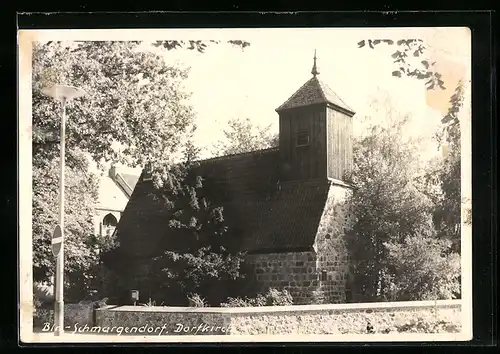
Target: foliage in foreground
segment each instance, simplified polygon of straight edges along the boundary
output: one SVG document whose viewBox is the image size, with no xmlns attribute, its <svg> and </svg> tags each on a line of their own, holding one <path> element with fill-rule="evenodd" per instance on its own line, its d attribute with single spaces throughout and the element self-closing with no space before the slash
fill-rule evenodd
<svg viewBox="0 0 500 354">
<path fill-rule="evenodd" d="M 83 173 L 79 167 L 68 166 L 66 170 L 65 199 L 65 270 L 66 280 L 83 290 L 88 284 L 92 265 L 97 261 L 97 255 L 88 244 L 88 238 L 93 230 L 94 201 L 97 196 L 97 183 L 95 177 L 90 173 Z M 55 258 L 52 253 L 50 240 L 55 227 L 58 223 L 59 217 L 59 159 L 36 159 L 33 164 L 33 242 L 34 250 L 33 255 L 34 281 L 45 281 L 54 274 L 55 264 Z M 74 155 L 82 165 L 87 166 L 85 159 L 82 155 Z"/>
<path fill-rule="evenodd" d="M 165 205 L 173 212 L 168 223 L 169 232 L 165 234 L 164 242 L 160 247 L 164 251 L 153 259 L 153 263 L 150 269 L 147 286 L 150 290 L 153 298 L 164 301 L 169 304 L 185 304 L 187 294 L 197 293 L 204 297 L 211 304 L 217 304 L 228 295 L 223 293 L 231 284 L 244 276 L 241 271 L 244 254 L 240 252 L 236 241 L 237 237 L 228 226 L 225 219 L 223 208 L 212 201 L 214 189 L 205 187 L 202 178 L 196 173 L 198 150 L 189 142 L 185 150 L 185 157 L 183 163 L 178 165 L 180 182 L 177 188 L 159 190 L 165 193 L 169 202 Z"/>
<path fill-rule="evenodd" d="M 221 303 L 221 307 L 248 307 L 271 306 L 282 306 L 293 305 L 293 298 L 287 290 L 280 290 L 271 288 L 264 294 L 259 294 L 253 298 L 244 297 L 246 298 L 233 298 L 229 297 L 224 303 Z"/>
<path fill-rule="evenodd" d="M 419 145 L 403 138 L 407 120 L 396 117 L 386 126 L 375 125 L 367 133 L 354 143 L 354 167 L 351 178 L 355 188 L 347 204 L 352 218 L 348 229 L 347 244 L 352 257 L 352 269 L 354 277 L 353 293 L 357 294 L 357 301 L 392 301 L 429 300 L 453 298 L 459 293 L 460 271 L 459 255 L 451 250 L 452 243 L 440 237 L 433 223 L 433 211 L 436 205 L 419 187 L 416 178 L 420 172 L 415 148 Z"/>
<path fill-rule="evenodd" d="M 459 82 L 451 98 L 448 112 L 441 119 L 441 129 L 435 134 L 439 145 L 444 144 L 445 156 L 434 160 L 419 176 L 412 171 L 412 152 L 407 144 L 400 142 L 401 133 L 393 129 L 375 132 L 355 143 L 353 181 L 357 185 L 349 204 L 353 217 L 348 244 L 354 259 L 353 264 L 355 279 L 354 292 L 361 295 L 362 301 L 385 300 L 423 300 L 456 298 L 460 296 L 460 253 L 461 231 L 461 153 L 459 113 L 464 101 L 464 82 Z M 405 76 L 425 81 L 426 89 L 445 89 L 440 73 L 435 71 L 434 63 L 427 60 L 427 46 L 419 39 L 401 39 L 396 41 L 385 39 L 369 39 L 358 42 L 359 48 L 373 48 L 382 44 L 396 47 L 392 57 L 396 70 L 391 74 L 396 77 Z M 466 210 L 466 223 L 470 223 L 470 210 Z"/>
<path fill-rule="evenodd" d="M 34 280 L 46 282 L 53 273 L 55 263 L 50 244 L 51 234 L 58 223 L 59 149 L 60 141 L 61 105 L 53 99 L 42 94 L 42 90 L 54 84 L 63 84 L 82 87 L 88 95 L 69 104 L 67 108 L 66 136 L 65 239 L 66 289 L 75 288 L 75 293 L 84 294 L 89 288 L 95 265 L 99 263 L 98 253 L 92 243 L 94 205 L 97 198 L 97 178 L 89 170 L 88 156 L 96 162 L 122 161 L 132 166 L 142 165 L 151 158 L 162 162 L 161 157 L 175 153 L 180 139 L 191 124 L 193 117 L 190 107 L 183 102 L 188 97 L 179 86 L 188 73 L 184 70 L 166 64 L 163 59 L 152 53 L 137 50 L 139 44 L 135 42 L 75 42 L 71 44 L 57 42 L 35 43 L 33 48 L 32 95 L 33 124 L 32 145 L 33 167 L 33 220 Z"/>
<path fill-rule="evenodd" d="M 384 245 L 388 251 L 388 262 L 393 265 L 394 272 L 392 278 L 391 287 L 392 297 L 399 299 L 431 300 L 450 299 L 455 298 L 460 292 L 460 284 L 459 280 L 461 275 L 460 255 L 450 251 L 451 245 L 450 241 L 432 237 L 409 236 L 401 243 L 388 243 Z"/>
<path fill-rule="evenodd" d="M 49 41 L 45 43 L 36 42 L 33 47 L 32 98 L 33 216 L 34 280 L 39 281 L 48 281 L 54 270 L 54 258 L 51 254 L 50 239 L 57 221 L 58 205 L 58 170 L 60 137 L 61 105 L 43 94 L 41 90 L 57 83 L 80 87 L 88 94 L 67 105 L 66 140 L 66 196 L 65 255 L 67 290 L 75 289 L 74 300 L 89 290 L 92 282 L 97 278 L 101 288 L 112 287 L 107 280 L 109 272 L 101 266 L 95 239 L 92 241 L 93 225 L 92 220 L 97 191 L 96 177 L 89 172 L 88 156 L 96 163 L 120 162 L 131 167 L 144 166 L 149 162 L 153 163 L 155 185 L 167 185 L 176 178 L 175 173 L 170 173 L 171 159 L 178 151 L 180 144 L 193 127 L 194 115 L 188 101 L 189 95 L 182 86 L 189 70 L 168 64 L 162 56 L 141 47 L 143 43 L 135 41 L 77 41 L 70 43 Z M 169 50 L 183 49 L 203 52 L 209 45 L 216 45 L 217 41 L 157 41 L 152 45 Z M 251 44 L 242 40 L 231 40 L 229 44 L 243 49 Z"/>
<path fill-rule="evenodd" d="M 195 293 L 196 294 L 192 294 L 188 295 L 188 300 L 190 308 L 191 307 L 207 307 L 208 305 L 205 299 L 200 296 L 199 294 Z"/>
</svg>

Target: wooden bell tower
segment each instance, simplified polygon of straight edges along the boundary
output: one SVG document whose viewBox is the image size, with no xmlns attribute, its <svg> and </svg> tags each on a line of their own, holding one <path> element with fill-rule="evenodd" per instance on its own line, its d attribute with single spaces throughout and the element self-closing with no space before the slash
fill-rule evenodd
<svg viewBox="0 0 500 354">
<path fill-rule="evenodd" d="M 279 116 L 279 147 L 281 158 L 283 162 L 283 180 L 335 179 L 342 181 L 345 173 L 352 169 L 352 120 L 355 112 L 346 105 L 328 86 L 318 79 L 319 72 L 317 66 L 317 60 L 315 51 L 313 67 L 311 72 L 313 76 L 276 110 Z"/>
</svg>

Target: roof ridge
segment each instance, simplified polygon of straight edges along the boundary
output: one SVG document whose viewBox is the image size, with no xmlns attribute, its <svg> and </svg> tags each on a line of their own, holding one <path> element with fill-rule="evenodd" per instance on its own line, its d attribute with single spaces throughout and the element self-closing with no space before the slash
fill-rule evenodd
<svg viewBox="0 0 500 354">
<path fill-rule="evenodd" d="M 328 84 L 323 81 L 319 79 L 317 79 L 320 84 L 320 86 L 322 93 L 327 101 L 331 101 L 326 97 L 325 91 L 324 93 L 324 88 L 326 88 L 333 93 L 336 97 L 345 107 L 342 108 L 346 108 L 352 112 L 354 112 L 352 108 L 348 105 L 345 102 Z"/>
<path fill-rule="evenodd" d="M 112 178 L 114 181 L 122 191 L 126 194 L 129 199 L 133 191 L 132 187 L 128 185 L 128 184 L 119 172 L 115 172 L 114 177 L 115 178 Z M 129 192 L 128 190 L 127 192 L 127 188 L 131 191 Z"/>
<path fill-rule="evenodd" d="M 275 110 L 280 110 L 281 108 L 282 107 L 287 105 L 302 89 L 311 81 L 315 78 L 314 76 L 308 80 L 298 89 L 282 104 Z"/>
<path fill-rule="evenodd" d="M 323 83 L 323 81 L 319 79 L 315 76 L 314 75 L 314 80 L 315 78 L 318 82 L 320 90 L 321 95 L 323 99 L 324 100 L 329 102 L 330 101 L 327 96 L 325 92 L 324 93 L 324 89 L 323 85 L 327 86 Z M 327 88 L 329 88 L 328 86 Z"/>
<path fill-rule="evenodd" d="M 137 174 L 133 173 L 121 172 L 117 172 L 120 173 L 122 175 L 136 176 L 140 176 Z"/>
<path fill-rule="evenodd" d="M 274 151 L 278 151 L 279 147 L 273 147 L 269 148 L 261 149 L 240 153 L 232 154 L 214 157 L 206 159 L 200 160 L 195 161 L 199 163 L 204 163 L 216 161 L 226 160 L 230 160 L 238 157 L 252 155 L 252 154 L 269 152 Z"/>
<path fill-rule="evenodd" d="M 329 103 L 351 115 L 355 114 L 354 110 L 345 103 L 335 91 L 322 80 L 316 76 L 314 76 L 307 81 L 292 95 L 281 105 L 275 110 L 278 112 L 288 109 L 322 103 Z"/>
</svg>

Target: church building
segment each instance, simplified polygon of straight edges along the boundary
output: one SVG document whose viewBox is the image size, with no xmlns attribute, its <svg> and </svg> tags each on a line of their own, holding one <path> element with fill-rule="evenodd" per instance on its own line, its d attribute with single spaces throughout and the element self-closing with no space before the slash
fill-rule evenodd
<svg viewBox="0 0 500 354">
<path fill-rule="evenodd" d="M 241 249 L 247 251 L 247 261 L 252 265 L 254 282 L 262 293 L 271 287 L 288 290 L 297 304 L 313 303 L 318 295 L 329 303 L 341 303 L 346 301 L 346 284 L 349 274 L 349 260 L 345 243 L 345 225 L 348 217 L 343 202 L 352 188 L 345 180 L 346 173 L 350 172 L 353 162 L 352 150 L 353 118 L 355 112 L 344 103 L 336 93 L 320 80 L 315 55 L 311 78 L 286 101 L 276 109 L 279 126 L 279 147 L 214 158 L 200 161 L 199 172 L 208 183 L 221 192 L 219 202 L 224 206 L 224 216 L 240 239 Z M 148 261 L 157 250 L 157 244 L 168 228 L 168 213 L 151 194 L 153 186 L 143 173 L 123 213 L 117 229 L 121 258 L 128 260 L 120 266 L 127 288 L 145 292 L 141 287 L 141 276 L 146 270 Z"/>
<path fill-rule="evenodd" d="M 112 166 L 106 175 L 99 176 L 99 188 L 98 199 L 95 206 L 94 223 L 94 234 L 103 237 L 108 237 L 113 234 L 139 178 L 139 176 L 126 171 L 121 171 L 118 167 Z"/>
</svg>

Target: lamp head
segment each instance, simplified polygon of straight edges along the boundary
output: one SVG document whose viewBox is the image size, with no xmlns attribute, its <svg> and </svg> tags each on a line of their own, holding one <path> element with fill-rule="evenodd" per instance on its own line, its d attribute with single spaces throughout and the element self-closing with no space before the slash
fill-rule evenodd
<svg viewBox="0 0 500 354">
<path fill-rule="evenodd" d="M 61 85 L 55 85 L 50 87 L 42 89 L 42 93 L 53 98 L 58 101 L 65 101 L 67 102 L 73 99 L 85 96 L 87 93 L 83 90 L 79 88 L 73 86 Z"/>
</svg>

